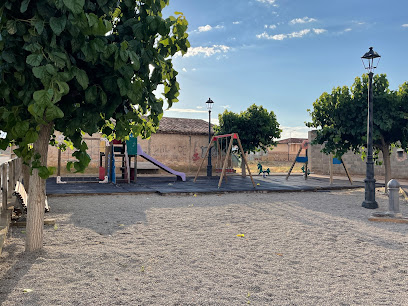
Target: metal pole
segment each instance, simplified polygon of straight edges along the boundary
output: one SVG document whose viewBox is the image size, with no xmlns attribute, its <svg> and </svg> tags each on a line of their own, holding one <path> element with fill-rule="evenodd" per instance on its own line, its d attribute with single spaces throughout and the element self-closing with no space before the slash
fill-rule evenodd
<svg viewBox="0 0 408 306">
<path fill-rule="evenodd" d="M 366 170 L 365 189 L 365 200 L 361 206 L 369 209 L 374 209 L 378 208 L 378 204 L 375 200 L 375 183 L 374 172 L 373 149 L 373 88 L 372 84 L 373 76 L 373 72 L 369 72 L 368 97 L 368 107 L 367 130 L 367 155 Z"/>
<path fill-rule="evenodd" d="M 211 177 L 212 176 L 212 172 L 211 155 L 211 146 L 209 149 L 208 158 L 207 173 L 207 177 Z M 211 142 L 211 110 L 209 110 L 209 145 Z"/>
</svg>

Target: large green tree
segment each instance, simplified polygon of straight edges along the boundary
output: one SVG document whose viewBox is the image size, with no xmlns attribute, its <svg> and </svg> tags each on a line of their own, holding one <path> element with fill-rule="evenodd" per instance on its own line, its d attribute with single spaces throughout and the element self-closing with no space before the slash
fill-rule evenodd
<svg viewBox="0 0 408 306">
<path fill-rule="evenodd" d="M 317 128 L 317 135 L 314 143 L 325 144 L 323 151 L 327 153 L 332 153 L 340 157 L 349 150 L 355 153 L 362 153 L 365 158 L 367 141 L 367 112 L 368 90 L 368 75 L 366 74 L 361 77 L 357 77 L 350 89 L 346 86 L 334 88 L 331 93 L 324 92 L 313 104 L 313 111 L 309 110 L 312 120 L 305 124 L 309 127 Z M 406 150 L 408 149 L 408 121 L 406 115 L 408 111 L 408 82 L 402 84 L 398 90 L 390 90 L 386 74 L 374 75 L 373 84 L 373 107 L 374 111 L 373 146 L 377 152 L 382 152 L 385 169 L 385 181 L 388 182 L 392 178 L 391 171 L 390 155 L 392 147 L 398 146 Z"/>
<path fill-rule="evenodd" d="M 239 113 L 236 113 L 226 110 L 221 114 L 219 114 L 219 125 L 214 128 L 217 135 L 233 133 L 238 133 L 240 139 L 243 147 L 244 153 L 248 153 L 261 150 L 265 151 L 270 147 L 276 145 L 275 139 L 279 138 L 281 131 L 279 128 L 279 124 L 273 111 L 268 112 L 264 107 L 253 104 L 246 110 Z M 245 176 L 245 167 L 244 163 L 241 163 L 242 172 Z"/>
<path fill-rule="evenodd" d="M 48 145 L 73 145 L 76 149 L 73 155 L 78 161 L 67 166 L 78 171 L 85 169 L 91 159 L 86 152 L 87 146 L 82 137 L 83 132 L 90 134 L 100 131 L 110 138 L 124 139 L 130 134 L 148 136 L 156 129 L 163 114 L 164 99 L 155 97 L 154 92 L 160 83 L 164 85 L 164 98 L 170 107 L 178 99 L 179 85 L 176 80 L 177 73 L 173 68 L 171 57 L 177 52 L 184 54 L 189 46 L 186 32 L 188 23 L 182 14 L 176 12 L 177 17 L 162 18 L 162 9 L 169 4 L 168 0 L 7 0 L 0 3 L 0 126 L 7 134 L 6 138 L 0 140 L 0 148 L 4 149 L 10 145 L 17 145 L 15 152 L 31 168 L 32 174 L 30 178 L 26 250 L 31 251 L 42 248 L 43 217 L 45 189 L 45 180 L 52 172 L 46 165 Z M 65 137 L 64 144 L 58 144 L 54 132 L 59 130 Z"/>
</svg>

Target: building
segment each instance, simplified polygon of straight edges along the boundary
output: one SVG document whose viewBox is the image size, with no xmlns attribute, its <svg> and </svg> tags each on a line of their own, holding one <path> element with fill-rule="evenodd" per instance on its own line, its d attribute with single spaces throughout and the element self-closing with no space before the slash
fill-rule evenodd
<svg viewBox="0 0 408 306">
<path fill-rule="evenodd" d="M 303 141 L 307 141 L 307 138 L 290 138 L 286 139 L 278 140 L 277 145 L 271 148 L 266 152 L 261 151 L 250 154 L 248 158 L 252 161 L 254 160 L 267 161 L 293 161 L 302 146 Z M 302 157 L 306 155 L 306 150 L 302 149 L 300 153 Z"/>
</svg>

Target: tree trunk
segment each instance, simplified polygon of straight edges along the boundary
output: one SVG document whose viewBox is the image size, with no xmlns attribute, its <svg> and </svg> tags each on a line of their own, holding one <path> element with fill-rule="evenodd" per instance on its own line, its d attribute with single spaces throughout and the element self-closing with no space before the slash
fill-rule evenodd
<svg viewBox="0 0 408 306">
<path fill-rule="evenodd" d="M 29 184 L 27 212 L 26 239 L 25 248 L 26 252 L 33 252 L 41 249 L 43 245 L 43 228 L 45 204 L 45 180 L 40 178 L 38 174 L 38 169 L 33 169 Z M 48 148 L 52 124 L 51 124 L 41 126 L 38 139 L 33 145 L 34 152 L 41 154 L 41 165 L 46 166 L 47 164 L 47 160 Z"/>
<path fill-rule="evenodd" d="M 30 171 L 30 167 L 28 165 L 22 164 L 22 168 L 23 184 L 25 188 L 26 192 L 28 192 L 29 188 Z"/>
<path fill-rule="evenodd" d="M 242 153 L 241 161 L 241 165 L 242 177 L 246 177 L 246 166 L 243 155 L 246 153 L 242 152 L 241 155 Z"/>
<path fill-rule="evenodd" d="M 390 149 L 389 151 L 390 146 L 389 145 L 384 143 L 381 149 L 381 150 L 383 154 L 383 159 L 385 171 L 385 192 L 388 192 L 387 184 L 391 179 L 391 170 L 390 153 Z"/>
</svg>

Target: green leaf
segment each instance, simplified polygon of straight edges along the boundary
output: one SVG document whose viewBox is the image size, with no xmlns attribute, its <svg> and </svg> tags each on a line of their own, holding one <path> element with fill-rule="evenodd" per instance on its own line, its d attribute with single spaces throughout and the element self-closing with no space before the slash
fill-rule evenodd
<svg viewBox="0 0 408 306">
<path fill-rule="evenodd" d="M 32 66 L 36 67 L 40 65 L 42 60 L 43 60 L 43 55 L 41 54 L 30 54 L 26 59 L 26 63 Z"/>
<path fill-rule="evenodd" d="M 26 121 L 22 121 L 24 122 L 19 122 L 14 126 L 12 130 L 13 130 L 14 134 L 18 137 L 23 137 L 27 132 L 29 128 L 29 123 Z"/>
<path fill-rule="evenodd" d="M 12 20 L 8 20 L 6 24 L 6 27 L 7 31 L 10 35 L 14 35 L 17 31 L 17 26 L 16 21 Z"/>
<path fill-rule="evenodd" d="M 120 77 L 117 81 L 117 84 L 119 88 L 121 96 L 126 96 L 127 94 L 128 89 L 125 81 L 121 78 Z"/>
<path fill-rule="evenodd" d="M 107 101 L 107 96 L 105 92 L 103 91 L 101 91 L 100 94 L 101 105 L 102 107 L 106 105 Z"/>
<path fill-rule="evenodd" d="M 99 19 L 98 18 L 95 14 L 91 13 L 90 14 L 86 14 L 86 17 L 88 21 L 89 27 L 92 27 L 97 24 Z"/>
<path fill-rule="evenodd" d="M 29 143 L 27 144 L 34 143 L 38 138 L 38 133 L 34 130 L 29 130 L 26 134 L 24 138 L 24 142 Z"/>
<path fill-rule="evenodd" d="M 57 70 L 53 65 L 49 64 L 48 63 L 45 67 L 47 72 L 52 75 L 56 75 L 57 74 Z"/>
<path fill-rule="evenodd" d="M 130 51 L 129 53 L 129 57 L 132 63 L 132 68 L 136 71 L 138 71 L 140 68 L 140 60 L 136 53 L 134 51 Z"/>
<path fill-rule="evenodd" d="M 82 11 L 83 13 L 83 9 L 85 2 L 85 0 L 63 0 L 64 5 L 73 13 L 76 14 L 80 14 Z"/>
<path fill-rule="evenodd" d="M 40 19 L 34 19 L 31 23 L 35 28 L 38 34 L 41 35 L 44 29 L 44 21 Z"/>
<path fill-rule="evenodd" d="M 63 68 L 66 66 L 66 62 L 68 59 L 65 53 L 61 52 L 51 52 L 49 55 L 50 60 L 54 62 L 55 66 L 59 68 Z"/>
<path fill-rule="evenodd" d="M 73 163 L 74 162 L 71 161 L 67 162 L 66 168 L 68 172 L 70 172 L 73 165 Z"/>
<path fill-rule="evenodd" d="M 85 101 L 88 103 L 92 103 L 93 105 L 95 101 L 96 103 L 97 95 L 97 87 L 95 86 L 94 86 L 87 88 L 87 90 L 85 92 Z"/>
<path fill-rule="evenodd" d="M 33 67 L 32 71 L 33 71 L 34 76 L 39 79 L 43 79 L 46 75 L 46 67 L 42 66 L 38 66 L 40 67 Z"/>
<path fill-rule="evenodd" d="M 14 63 L 15 61 L 15 55 L 10 51 L 6 50 L 6 51 L 1 52 L 1 57 L 8 63 Z"/>
<path fill-rule="evenodd" d="M 56 81 L 56 83 L 58 87 L 58 92 L 63 95 L 68 94 L 69 92 L 69 85 L 65 82 L 60 81 Z"/>
<path fill-rule="evenodd" d="M 25 0 L 23 1 L 22 2 L 20 8 L 20 12 L 22 13 L 26 12 L 27 9 L 29 4 L 30 0 Z"/>
<path fill-rule="evenodd" d="M 89 79 L 85 71 L 81 69 L 76 69 L 75 72 L 75 76 L 78 82 L 83 88 L 84 90 L 88 87 L 89 83 Z"/>
<path fill-rule="evenodd" d="M 34 117 L 38 118 L 42 118 L 45 110 L 45 107 L 37 103 L 33 103 L 28 106 L 28 110 Z"/>
<path fill-rule="evenodd" d="M 65 28 L 66 24 L 66 20 L 67 21 L 65 16 L 61 16 L 63 17 L 55 18 L 57 17 L 52 17 L 50 20 L 50 26 L 53 32 L 58 36 L 60 35 Z"/>
<path fill-rule="evenodd" d="M 48 168 L 44 166 L 40 166 L 38 169 L 38 174 L 42 179 L 46 179 L 53 174 L 53 167 Z"/>
<path fill-rule="evenodd" d="M 46 119 L 49 123 L 50 122 L 57 118 L 63 118 L 64 116 L 64 114 L 60 108 L 55 105 L 54 105 L 47 107 L 45 114 L 46 118 Z"/>
<path fill-rule="evenodd" d="M 54 94 L 53 90 L 51 89 L 47 90 L 42 90 L 34 92 L 33 97 L 34 101 L 38 103 L 38 104 L 42 106 L 46 106 L 51 105 L 52 98 Z"/>
</svg>

